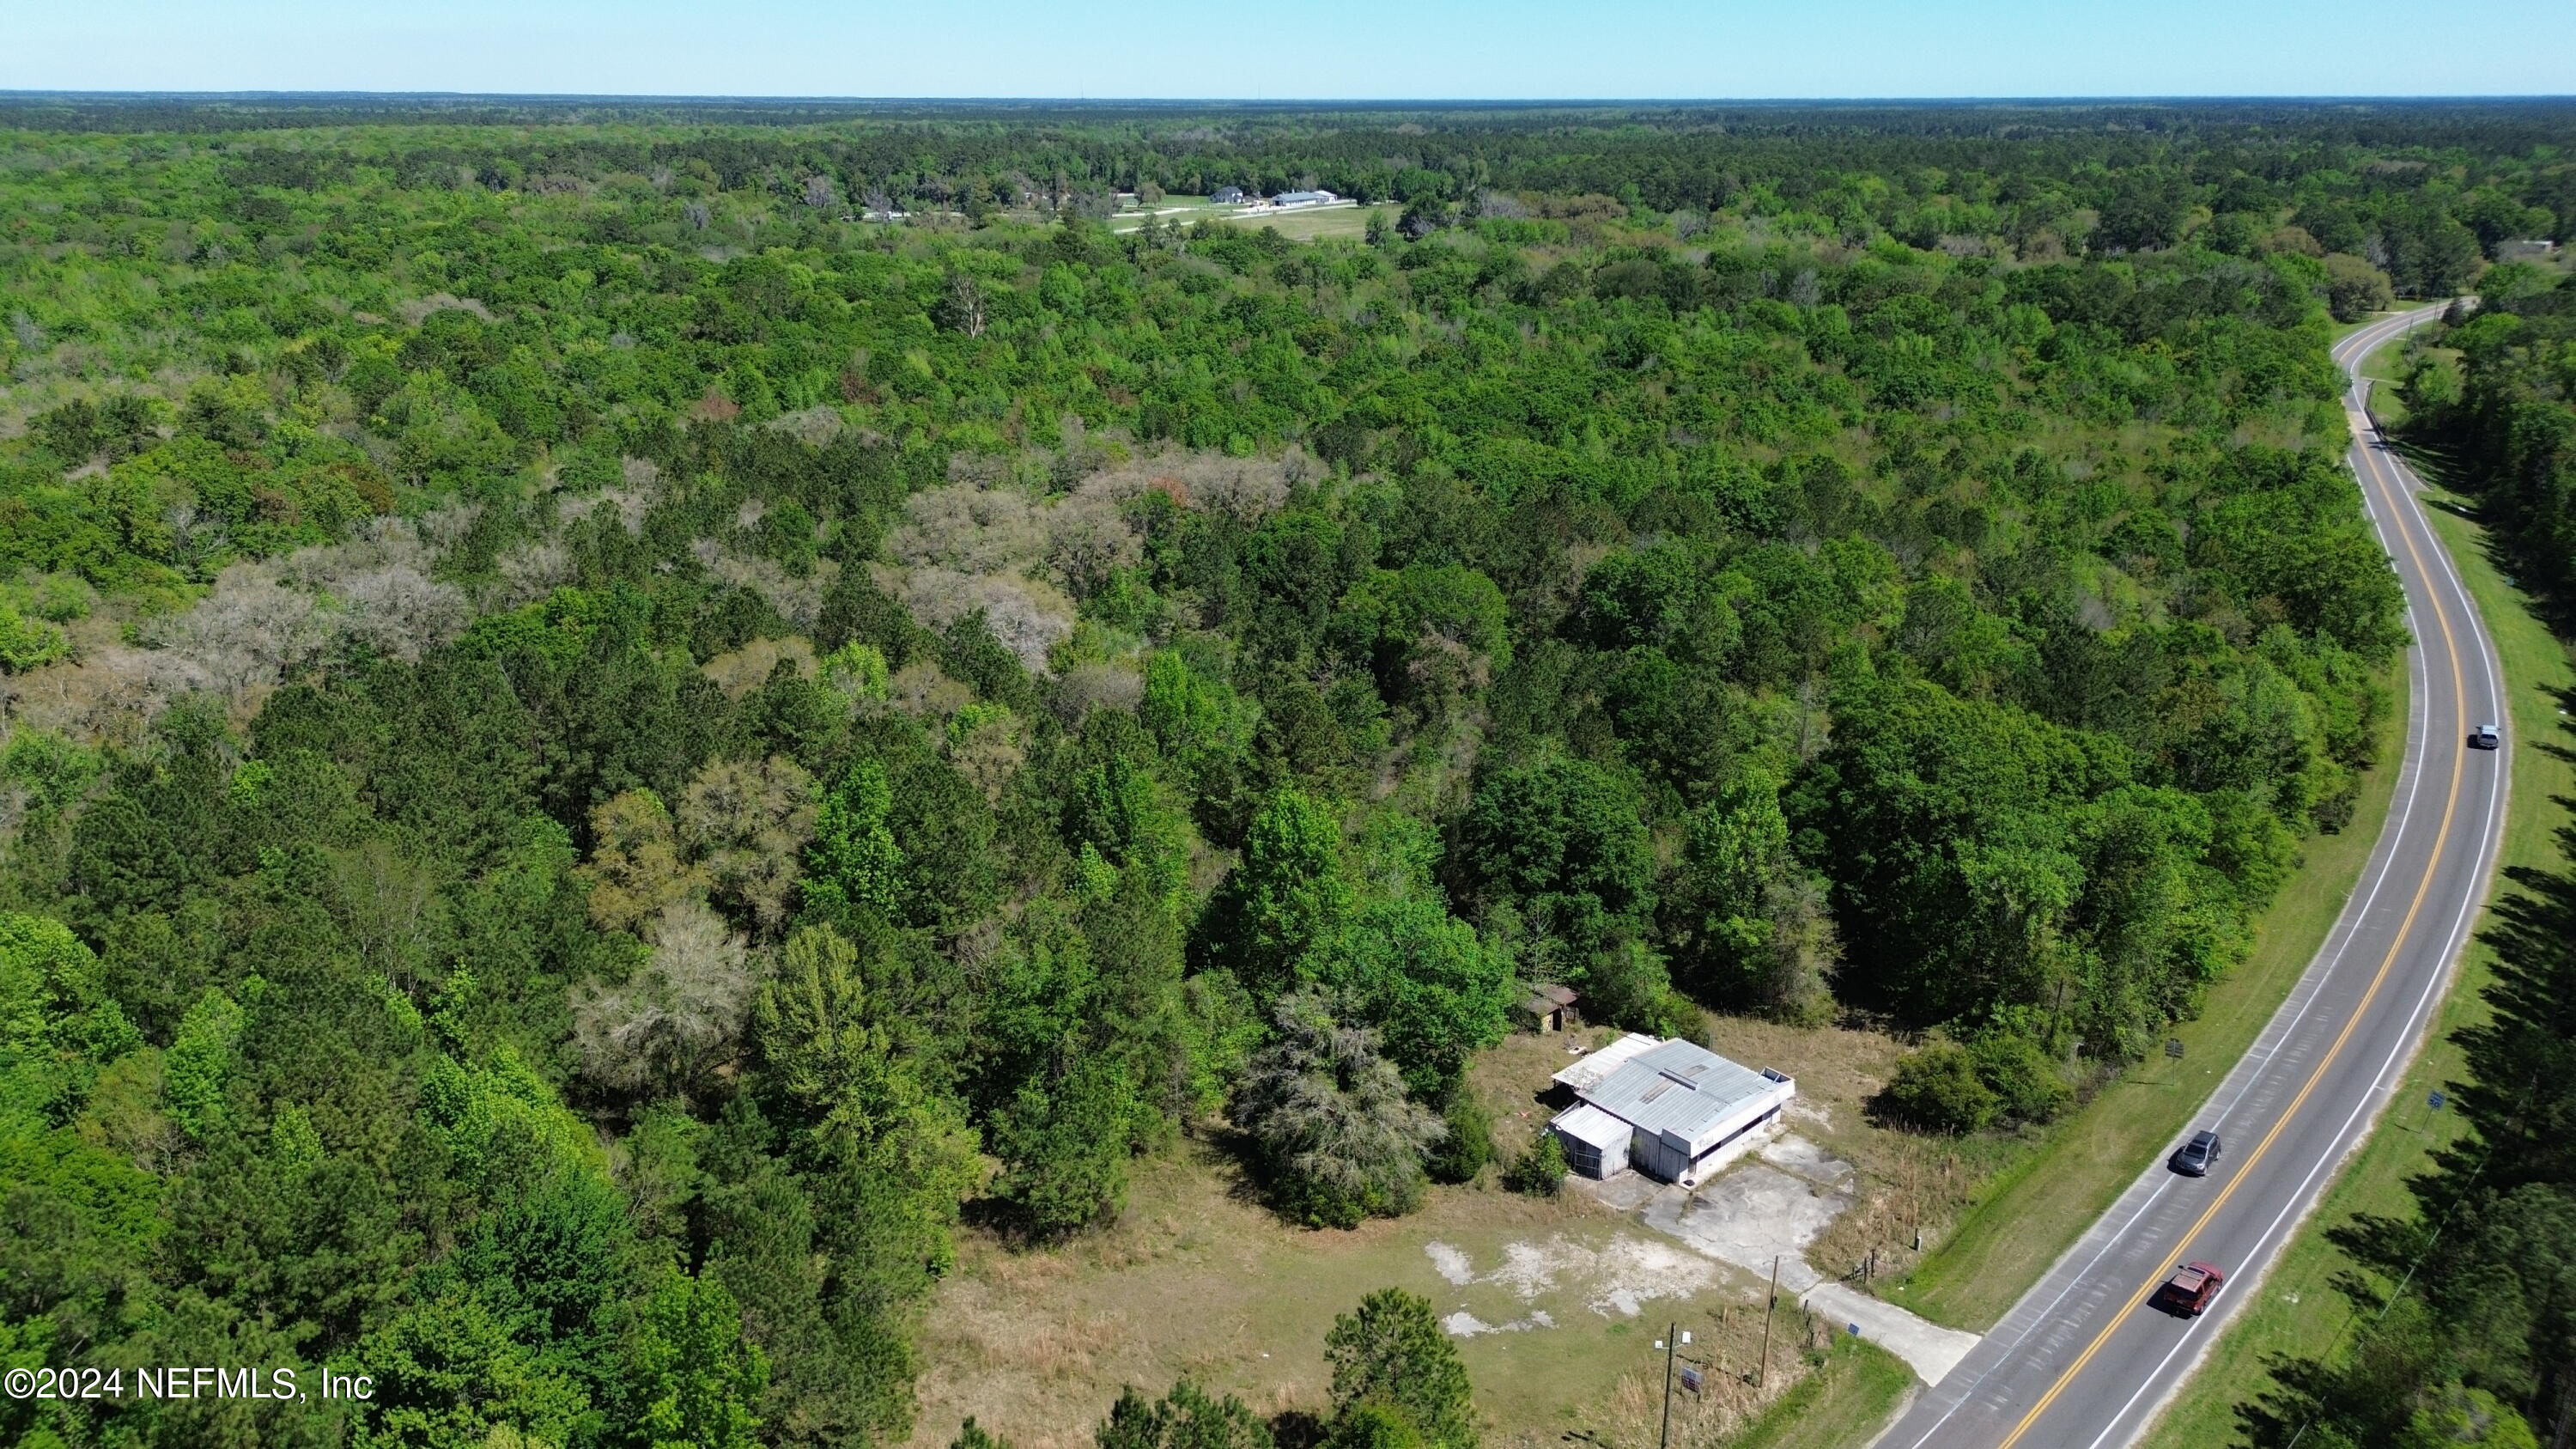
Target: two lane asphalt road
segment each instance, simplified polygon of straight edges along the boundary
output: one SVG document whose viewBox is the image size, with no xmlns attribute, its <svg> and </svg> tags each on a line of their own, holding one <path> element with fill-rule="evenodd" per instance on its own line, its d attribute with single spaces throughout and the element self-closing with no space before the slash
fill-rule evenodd
<svg viewBox="0 0 2576 1449">
<path fill-rule="evenodd" d="M 2155 1162 L 1972 1352 L 1878 1441 L 1884 1449 L 2116 1449 L 2135 1440 L 2220 1336 L 2346 1157 L 2375 1122 L 2421 1041 L 2484 899 L 2500 841 L 2510 750 L 2470 751 L 2464 739 L 2477 724 L 2505 721 L 2501 679 L 2485 628 L 2416 499 L 2417 482 L 2370 422 L 2360 364 L 2377 347 L 2440 313 L 2428 307 L 2380 320 L 2346 337 L 2332 354 L 2352 382 L 2344 404 L 2354 440 L 2350 457 L 2374 526 L 2403 582 L 2409 606 L 2411 700 L 2403 761 L 2384 833 L 2326 943 L 2282 1007 L 2189 1126 L 2219 1130 L 2227 1150 L 2209 1177 L 2188 1179 Z M 2153 1290 L 2180 1261 L 2214 1262 L 2231 1275 L 2216 1303 L 2199 1319 L 2175 1318 L 2148 1303 Z"/>
</svg>

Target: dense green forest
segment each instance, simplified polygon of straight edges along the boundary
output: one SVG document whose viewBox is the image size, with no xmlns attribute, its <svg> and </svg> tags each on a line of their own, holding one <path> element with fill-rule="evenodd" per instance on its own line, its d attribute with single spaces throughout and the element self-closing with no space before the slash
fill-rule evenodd
<svg viewBox="0 0 2576 1449">
<path fill-rule="evenodd" d="M 2512 554 L 2517 574 L 2546 599 L 2563 633 L 2575 633 L 2568 610 L 2576 603 L 2576 289 L 2558 274 L 2522 262 L 2491 269 L 2474 312 L 2453 315 L 2437 336 L 2428 336 L 2404 382 L 2409 440 L 2440 450 L 2452 464 L 2456 481 L 2488 511 Z"/>
<path fill-rule="evenodd" d="M 2236 958 L 2308 832 L 2342 827 L 2385 734 L 2383 672 L 2404 642 L 2402 598 L 2343 472 L 2333 321 L 2470 285 L 2506 241 L 2567 232 L 2567 113 L 2540 106 L 1577 114 L 491 115 L 69 103 L 13 106 L 1 150 L 0 743 L 0 1359 L 11 1365 L 293 1364 L 373 1375 L 372 1401 L 0 1401 L 0 1435 L 31 1445 L 857 1445 L 910 1434 L 918 1316 L 966 1230 L 1046 1251 L 1117 1213 L 1134 1159 L 1187 1132 L 1238 1151 L 1278 1213 L 1328 1230 L 1408 1209 L 1491 1154 L 1460 1077 L 1531 983 L 1572 984 L 1595 1020 L 1690 1035 L 1712 1009 L 1811 1024 L 1851 1013 L 1922 1037 L 1884 1099 L 1890 1118 L 1955 1133 L 2045 1120 L 2160 1036 Z M 1346 1444 L 1473 1444 L 1465 1381 L 1420 1305 L 1397 1294 L 1335 1329 L 1335 1396 L 1306 1426 Z M 1110 227 L 1119 192 L 1316 182 L 1389 206 L 1367 240 L 1298 244 L 1232 225 Z M 1113 1414 L 1103 1444 L 1266 1443 L 1268 1427 L 1185 1384 Z M 2466 390 L 2563 387 L 2566 346 L 2535 302 Z"/>
</svg>

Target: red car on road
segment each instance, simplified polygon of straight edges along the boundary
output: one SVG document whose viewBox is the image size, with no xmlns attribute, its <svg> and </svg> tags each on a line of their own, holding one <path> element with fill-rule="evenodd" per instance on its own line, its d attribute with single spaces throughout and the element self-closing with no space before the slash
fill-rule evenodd
<svg viewBox="0 0 2576 1449">
<path fill-rule="evenodd" d="M 2154 1300 L 2159 1307 L 2181 1316 L 2199 1316 L 2214 1300 L 2225 1280 L 2224 1270 L 2205 1262 L 2191 1261 L 2179 1267 L 2159 1289 Z"/>
</svg>

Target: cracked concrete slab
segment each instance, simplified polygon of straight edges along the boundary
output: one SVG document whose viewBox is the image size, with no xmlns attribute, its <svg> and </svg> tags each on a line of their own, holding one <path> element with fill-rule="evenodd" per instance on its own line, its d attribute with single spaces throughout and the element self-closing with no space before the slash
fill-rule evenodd
<svg viewBox="0 0 2576 1449">
<path fill-rule="evenodd" d="M 1854 1202 L 1848 1193 L 1825 1190 L 1762 1162 L 1752 1162 L 1694 1192 L 1667 1187 L 1645 1207 L 1644 1222 L 1711 1257 L 1768 1276 L 1775 1258 L 1780 1258 L 1782 1285 L 1802 1291 L 1821 1279 L 1800 1255 L 1819 1233 Z"/>
<path fill-rule="evenodd" d="M 1766 1144 L 1759 1154 L 1764 1160 L 1812 1182 L 1847 1192 L 1858 1185 L 1858 1171 L 1852 1163 L 1833 1157 L 1815 1144 L 1801 1137 L 1789 1134 Z"/>
<path fill-rule="evenodd" d="M 1799 1136 L 1787 1135 L 1765 1146 L 1758 1157 L 1694 1191 L 1660 1186 L 1639 1212 L 1643 1222 L 1700 1253 L 1768 1278 L 1776 1261 L 1780 1285 L 1804 1305 L 1899 1355 L 1926 1384 L 1937 1384 L 1979 1342 L 1979 1335 L 1944 1328 L 1819 1273 L 1804 1257 L 1805 1250 L 1834 1219 L 1854 1205 L 1858 1183 L 1857 1169 Z"/>
<path fill-rule="evenodd" d="M 1586 1241 L 1564 1234 L 1504 1244 L 1501 1261 L 1481 1273 L 1467 1252 L 1451 1244 L 1435 1241 L 1424 1246 L 1436 1272 L 1455 1289 L 1479 1289 L 1483 1292 L 1459 1296 L 1479 1299 L 1486 1312 L 1480 1315 L 1471 1303 L 1442 1320 L 1453 1336 L 1554 1327 L 1557 1320 L 1543 1303 L 1563 1312 L 1577 1305 L 1603 1317 L 1636 1317 L 1656 1299 L 1689 1298 L 1730 1276 L 1716 1262 L 1659 1238 L 1621 1231 L 1604 1240 Z M 1519 1312 L 1496 1322 L 1492 1308 L 1507 1304 Z"/>
<path fill-rule="evenodd" d="M 1599 1180 L 1569 1175 L 1565 1183 L 1615 1211 L 1630 1212 L 1643 1208 L 1665 1185 L 1633 1169 L 1607 1179 Z"/>
</svg>

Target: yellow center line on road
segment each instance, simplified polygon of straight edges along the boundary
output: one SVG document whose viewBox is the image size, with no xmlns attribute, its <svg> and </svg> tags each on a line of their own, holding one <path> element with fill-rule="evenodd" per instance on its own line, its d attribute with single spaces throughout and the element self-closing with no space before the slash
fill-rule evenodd
<svg viewBox="0 0 2576 1449">
<path fill-rule="evenodd" d="M 2466 755 L 2455 747 L 2451 775 L 2436 838 L 2413 897 L 2384 958 L 2338 1036 L 2292 1100 L 2216 1198 L 2178 1240 L 2184 1247 L 2208 1227 L 2299 1111 L 2343 1050 L 2393 969 L 2446 854 L 2460 791 Z M 2367 439 L 2355 438 L 2364 464 L 2391 504 L 2391 522 L 2424 584 L 2449 660 L 2455 716 L 2464 720 L 2467 714 L 2464 676 L 2450 618 L 2404 514 L 2398 489 L 2390 484 Z M 2012 1449 L 2098 1353 L 2129 1315 L 2145 1302 L 2169 1272 L 2160 1266 L 2106 1322 L 2079 1356 L 2060 1375 L 1997 1447 Z M 2373 335 L 2361 355 L 2407 329 L 2401 325 Z"/>
</svg>

